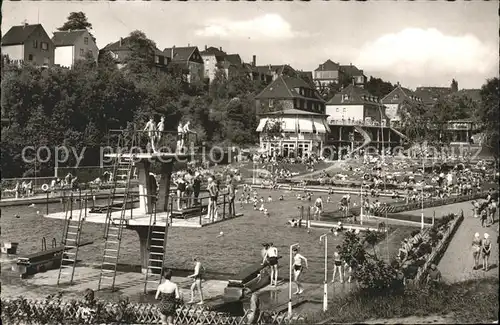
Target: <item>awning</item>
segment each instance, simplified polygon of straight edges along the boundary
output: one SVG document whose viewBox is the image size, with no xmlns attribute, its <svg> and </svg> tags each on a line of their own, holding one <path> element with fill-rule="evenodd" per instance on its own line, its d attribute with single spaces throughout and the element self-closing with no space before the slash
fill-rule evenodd
<svg viewBox="0 0 500 325">
<path fill-rule="evenodd" d="M 294 133 L 297 132 L 296 127 L 296 119 L 294 118 L 283 118 L 283 132 L 290 132 Z"/>
<path fill-rule="evenodd" d="M 268 118 L 261 118 L 259 122 L 259 124 L 256 130 L 258 132 L 262 132 L 268 120 Z"/>
<path fill-rule="evenodd" d="M 315 128 L 317 133 L 321 134 L 325 134 L 327 131 L 325 126 L 323 122 L 323 120 L 318 119 L 314 119 L 313 121 L 314 125 L 314 129 Z"/>
<path fill-rule="evenodd" d="M 314 129 L 313 128 L 313 121 L 307 118 L 300 118 L 298 119 L 299 125 L 299 129 L 301 133 L 313 133 Z"/>
</svg>

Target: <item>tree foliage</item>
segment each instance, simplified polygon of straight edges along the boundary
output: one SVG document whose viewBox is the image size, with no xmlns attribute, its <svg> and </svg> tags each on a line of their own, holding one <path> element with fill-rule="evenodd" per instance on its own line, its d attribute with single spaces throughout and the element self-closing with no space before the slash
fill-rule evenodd
<svg viewBox="0 0 500 325">
<path fill-rule="evenodd" d="M 123 69 L 117 69 L 112 58 L 105 53 L 100 53 L 99 65 L 90 60 L 81 60 L 70 70 L 58 67 L 42 70 L 29 66 L 18 67 L 8 64 L 2 71 L 2 115 L 10 120 L 10 126 L 2 128 L 1 165 L 3 177 L 16 177 L 35 174 L 35 166 L 22 160 L 21 154 L 23 147 L 48 145 L 51 149 L 63 145 L 70 146 L 79 152 L 85 148 L 84 165 L 99 165 L 99 147 L 108 145 L 107 130 L 125 128 L 133 122 L 141 129 L 149 117 L 154 116 L 158 121 L 161 115 L 165 117 L 165 131 L 174 131 L 180 121 L 191 121 L 191 128 L 198 133 L 198 139 L 210 145 L 219 144 L 254 144 L 257 140 L 256 128 L 257 124 L 254 96 L 262 89 L 262 84 L 243 77 L 219 80 L 208 88 L 202 84 L 189 84 L 177 76 L 154 70 L 154 54 L 155 44 L 140 31 L 131 33 L 132 54 Z M 36 166 L 36 175 L 41 176 L 53 175 L 54 158 L 45 163 Z M 67 166 L 74 166 L 74 159 L 67 162 Z"/>
<path fill-rule="evenodd" d="M 381 99 L 391 92 L 394 88 L 394 86 L 389 82 L 384 81 L 380 78 L 376 78 L 372 76 L 371 75 L 365 86 L 365 89 L 373 95 Z"/>
<path fill-rule="evenodd" d="M 499 115 L 499 104 L 500 100 L 499 95 L 499 80 L 497 77 L 490 79 L 481 87 L 481 104 L 479 107 L 477 116 L 483 129 L 484 136 L 483 145 L 488 146 L 497 159 L 499 155 L 499 148 L 500 142 L 498 126 L 500 116 Z"/>
</svg>

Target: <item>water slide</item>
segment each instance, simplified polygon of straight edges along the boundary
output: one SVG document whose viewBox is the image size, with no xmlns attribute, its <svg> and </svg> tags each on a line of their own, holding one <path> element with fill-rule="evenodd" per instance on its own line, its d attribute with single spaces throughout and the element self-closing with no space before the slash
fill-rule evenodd
<svg viewBox="0 0 500 325">
<path fill-rule="evenodd" d="M 372 140 L 370 136 L 367 131 L 362 128 L 362 127 L 358 125 L 354 125 L 354 127 L 355 131 L 359 132 L 364 137 L 364 141 L 362 145 L 354 149 L 350 154 L 351 156 L 355 153 L 358 152 L 369 144 Z"/>
</svg>

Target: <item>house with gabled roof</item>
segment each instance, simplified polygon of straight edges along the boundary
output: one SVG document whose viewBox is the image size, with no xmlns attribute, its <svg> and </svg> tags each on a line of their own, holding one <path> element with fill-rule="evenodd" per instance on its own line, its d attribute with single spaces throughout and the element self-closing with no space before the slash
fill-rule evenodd
<svg viewBox="0 0 500 325">
<path fill-rule="evenodd" d="M 354 123 L 362 124 L 365 122 L 369 124 L 375 121 L 384 125 L 388 124 L 385 118 L 385 108 L 378 98 L 365 89 L 351 84 L 336 94 L 326 103 L 326 112 L 329 121 L 351 121 Z"/>
<path fill-rule="evenodd" d="M 1 39 L 1 46 L 2 56 L 8 56 L 10 62 L 20 64 L 27 63 L 31 63 L 38 66 L 52 66 L 54 63 L 54 46 L 52 40 L 46 32 L 41 24 L 35 24 L 31 25 L 26 23 L 22 25 L 12 27 L 5 33 Z"/>
<path fill-rule="evenodd" d="M 266 112 L 279 111 L 285 109 L 295 109 L 324 114 L 325 112 L 325 102 L 314 88 L 302 79 L 295 77 L 291 77 L 284 75 L 279 75 L 276 80 L 275 80 L 259 93 L 255 98 L 257 113 Z"/>
<path fill-rule="evenodd" d="M 170 60 L 169 67 L 173 69 L 179 69 L 183 71 L 189 83 L 198 81 L 200 82 L 204 80 L 204 62 L 202 57 L 197 46 L 188 46 L 186 47 L 178 47 L 174 46 L 170 48 L 165 48 L 163 51 L 164 55 Z"/>
<path fill-rule="evenodd" d="M 353 81 L 356 86 L 360 87 L 364 87 L 365 84 L 367 79 L 365 75 L 364 74 L 363 70 L 358 69 L 356 66 L 351 63 L 348 65 L 340 65 L 340 70 L 342 74 L 352 82 Z"/>
<path fill-rule="evenodd" d="M 108 52 L 115 61 L 118 67 L 119 68 L 123 68 L 126 64 L 126 60 L 132 51 L 131 39 L 129 35 L 129 37 L 121 38 L 117 41 L 109 44 L 104 47 L 100 52 Z M 162 51 L 155 47 L 154 52 L 154 66 L 158 72 L 159 71 L 166 72 L 168 66 L 169 60 Z"/>
<path fill-rule="evenodd" d="M 386 108 L 386 114 L 390 121 L 391 121 L 391 125 L 397 125 L 401 120 L 399 113 L 402 104 L 406 101 L 414 103 L 419 103 L 424 104 L 423 99 L 413 91 L 407 88 L 401 86 L 399 82 L 398 82 L 394 89 L 381 100 Z"/>
<path fill-rule="evenodd" d="M 255 66 L 255 70 L 259 73 L 263 75 L 265 74 L 270 75 L 272 76 L 272 80 L 276 80 L 279 76 L 283 76 L 296 77 L 297 75 L 296 70 L 294 69 L 289 65 L 287 64 L 275 65 L 268 64 L 270 65 Z"/>
<path fill-rule="evenodd" d="M 319 90 L 326 86 L 333 83 L 338 83 L 340 78 L 341 71 L 340 70 L 340 64 L 336 63 L 329 59 L 321 64 L 314 70 L 314 74 L 313 78 L 316 85 Z"/>
<path fill-rule="evenodd" d="M 218 64 L 222 63 L 227 53 L 222 50 L 222 47 L 218 48 L 214 47 L 209 47 L 205 44 L 205 50 L 200 52 L 200 54 L 203 60 L 204 66 L 204 78 L 209 80 L 209 82 L 213 81 L 215 77 L 216 72 L 218 68 Z"/>
<path fill-rule="evenodd" d="M 76 62 L 78 60 L 85 59 L 86 55 L 91 55 L 97 63 L 99 50 L 93 38 L 86 29 L 78 30 L 58 31 L 53 33 L 54 35 L 52 39 L 55 49 L 55 64 L 65 67 L 71 68 Z"/>
</svg>

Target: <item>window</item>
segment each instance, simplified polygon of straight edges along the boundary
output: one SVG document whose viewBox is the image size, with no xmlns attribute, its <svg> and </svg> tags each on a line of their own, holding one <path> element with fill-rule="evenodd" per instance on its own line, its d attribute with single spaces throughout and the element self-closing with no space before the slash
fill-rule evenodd
<svg viewBox="0 0 500 325">
<path fill-rule="evenodd" d="M 49 61 L 50 63 L 49 58 L 44 58 L 43 61 L 44 66 L 45 65 L 49 65 Z"/>
<path fill-rule="evenodd" d="M 41 49 L 45 51 L 49 50 L 48 49 L 48 43 L 44 42 L 41 42 Z"/>
<path fill-rule="evenodd" d="M 346 112 L 346 108 L 344 106 L 343 110 L 344 114 Z"/>
<path fill-rule="evenodd" d="M 396 93 L 393 98 L 394 99 L 396 100 L 400 98 L 399 97 Z"/>
<path fill-rule="evenodd" d="M 94 55 L 93 54 L 92 50 L 88 50 L 88 52 L 90 55 Z"/>
<path fill-rule="evenodd" d="M 33 59 L 33 55 L 31 54 L 29 54 L 28 59 L 28 61 L 32 61 Z"/>
<path fill-rule="evenodd" d="M 273 107 L 274 105 L 274 100 L 273 99 L 269 99 L 269 107 Z"/>
<path fill-rule="evenodd" d="M 87 45 L 88 45 L 88 37 L 84 37 L 84 44 Z"/>
<path fill-rule="evenodd" d="M 33 48 L 38 48 L 38 40 L 33 40 Z"/>
<path fill-rule="evenodd" d="M 339 112 L 339 108 L 337 106 L 336 110 L 337 114 Z"/>
<path fill-rule="evenodd" d="M 160 60 L 159 56 L 157 54 L 155 57 L 155 63 L 157 63 L 158 64 Z"/>
<path fill-rule="evenodd" d="M 84 49 L 80 49 L 80 56 L 84 56 Z"/>
</svg>

